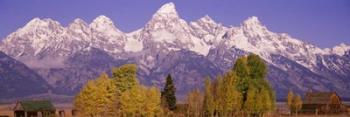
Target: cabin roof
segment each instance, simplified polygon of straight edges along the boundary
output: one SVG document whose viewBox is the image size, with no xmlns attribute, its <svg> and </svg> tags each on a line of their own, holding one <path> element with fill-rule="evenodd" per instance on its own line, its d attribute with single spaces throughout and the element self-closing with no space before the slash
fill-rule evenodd
<svg viewBox="0 0 350 117">
<path fill-rule="evenodd" d="M 305 97 L 304 104 L 325 104 L 329 103 L 333 95 L 339 96 L 334 92 L 309 92 L 307 93 L 306 93 Z"/>
<path fill-rule="evenodd" d="M 21 101 L 17 103 L 17 106 L 21 106 L 21 110 L 22 109 L 25 111 L 55 111 L 55 108 L 51 102 L 46 100 L 38 100 L 34 101 Z"/>
</svg>

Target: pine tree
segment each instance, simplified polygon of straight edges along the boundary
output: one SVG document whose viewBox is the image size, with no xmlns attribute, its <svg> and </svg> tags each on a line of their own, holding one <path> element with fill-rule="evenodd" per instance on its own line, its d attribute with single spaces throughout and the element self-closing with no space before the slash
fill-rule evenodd
<svg viewBox="0 0 350 117">
<path fill-rule="evenodd" d="M 170 74 L 169 74 L 166 79 L 166 83 L 164 88 L 161 94 L 162 97 L 165 97 L 165 101 L 167 101 L 165 103 L 167 104 L 167 108 L 170 110 L 175 110 L 176 108 L 176 100 L 175 93 L 176 89 L 174 83 L 173 85 L 173 80 Z"/>
</svg>

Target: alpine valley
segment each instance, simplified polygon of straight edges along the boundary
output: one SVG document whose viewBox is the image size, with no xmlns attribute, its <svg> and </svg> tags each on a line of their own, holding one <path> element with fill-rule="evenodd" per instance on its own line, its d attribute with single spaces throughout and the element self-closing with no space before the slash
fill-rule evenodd
<svg viewBox="0 0 350 117">
<path fill-rule="evenodd" d="M 290 88 L 300 94 L 307 91 L 336 91 L 341 97 L 350 97 L 350 45 L 341 44 L 332 48 L 321 48 L 294 38 L 284 33 L 273 33 L 254 16 L 248 18 L 236 27 L 226 27 L 216 22 L 208 16 L 201 18 L 196 21 L 188 22 L 182 19 L 178 14 L 173 3 L 167 3 L 160 8 L 143 28 L 127 33 L 120 31 L 111 19 L 103 15 L 99 16 L 90 23 L 87 23 L 81 19 L 76 19 L 67 26 L 63 26 L 58 22 L 51 19 L 44 19 L 34 18 L 24 26 L 3 39 L 0 44 L 0 69 L 0 98 L 10 98 L 36 95 L 48 93 L 58 95 L 75 95 L 88 80 L 96 78 L 103 72 L 109 73 L 110 69 L 127 63 L 138 64 L 138 77 L 142 84 L 163 87 L 167 73 L 172 75 L 177 89 L 177 96 L 182 97 L 190 90 L 197 87 L 201 88 L 204 80 L 208 76 L 212 78 L 223 73 L 231 68 L 233 63 L 238 57 L 253 53 L 258 55 L 264 59 L 268 65 L 269 70 L 267 78 L 271 85 L 276 91 L 277 98 L 284 98 Z"/>
</svg>

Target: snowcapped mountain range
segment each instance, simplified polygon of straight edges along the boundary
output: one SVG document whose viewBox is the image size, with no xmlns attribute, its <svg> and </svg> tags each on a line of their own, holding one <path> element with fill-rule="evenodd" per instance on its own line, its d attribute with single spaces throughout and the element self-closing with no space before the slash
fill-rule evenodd
<svg viewBox="0 0 350 117">
<path fill-rule="evenodd" d="M 76 19 L 66 27 L 51 19 L 43 19 L 35 18 L 21 28 L 7 36 L 0 44 L 0 50 L 17 60 L 22 62 L 32 69 L 47 81 L 50 86 L 54 89 L 53 93 L 73 95 L 80 90 L 81 86 L 87 82 L 87 80 L 96 78 L 101 72 L 108 71 L 112 67 L 127 63 L 135 63 L 139 66 L 138 76 L 143 84 L 162 86 L 168 73 L 173 74 L 180 96 L 195 87 L 202 87 L 203 81 L 206 76 L 214 77 L 223 73 L 231 67 L 236 58 L 250 53 L 254 53 L 262 57 L 269 65 L 268 80 L 276 90 L 279 97 L 285 96 L 287 90 L 292 89 L 301 93 L 308 90 L 329 91 L 337 91 L 341 96 L 350 97 L 350 46 L 343 43 L 333 48 L 322 49 L 316 46 L 291 37 L 287 33 L 273 33 L 254 16 L 250 17 L 237 27 L 226 27 L 206 15 L 196 21 L 188 22 L 182 19 L 178 14 L 173 3 L 167 3 L 158 10 L 144 27 L 133 32 L 127 33 L 123 32 L 116 27 L 112 20 L 105 16 L 99 16 L 89 24 L 81 19 Z"/>
</svg>

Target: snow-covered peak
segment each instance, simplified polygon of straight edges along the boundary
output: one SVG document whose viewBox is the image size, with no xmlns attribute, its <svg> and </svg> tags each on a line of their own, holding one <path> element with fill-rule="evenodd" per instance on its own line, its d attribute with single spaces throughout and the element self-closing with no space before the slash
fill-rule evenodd
<svg viewBox="0 0 350 117">
<path fill-rule="evenodd" d="M 259 17 L 253 16 L 250 17 L 243 22 L 245 25 L 260 25 L 261 23 L 258 18 Z"/>
<path fill-rule="evenodd" d="M 158 9 L 157 13 L 162 14 L 168 14 L 177 13 L 175 7 L 174 3 L 170 2 L 170 3 L 165 4 L 161 7 Z"/>
<path fill-rule="evenodd" d="M 190 21 L 190 25 L 192 29 L 194 34 L 199 38 L 203 40 L 209 45 L 214 45 L 218 44 L 221 40 L 222 35 L 225 33 L 227 28 L 223 26 L 219 23 L 216 23 L 212 18 L 207 15 L 195 21 L 191 22 Z"/>
<path fill-rule="evenodd" d="M 346 53 L 345 52 L 350 50 L 350 46 L 346 44 L 342 43 L 332 48 L 332 53 L 335 54 L 340 55 L 338 56 L 342 56 Z"/>
<path fill-rule="evenodd" d="M 264 29 L 266 29 L 266 27 L 262 25 L 263 24 L 259 21 L 258 17 L 254 16 L 253 16 L 251 17 L 250 17 L 244 21 L 243 22 L 242 26 L 246 28 L 247 29 L 254 31 L 258 31 Z"/>
<path fill-rule="evenodd" d="M 37 28 L 54 28 L 58 26 L 59 27 L 61 27 L 60 23 L 51 19 L 47 18 L 46 19 L 34 18 L 23 27 L 22 30 L 23 31 L 27 30 L 27 31 L 31 30 L 35 30 Z"/>
<path fill-rule="evenodd" d="M 109 18 L 103 15 L 101 15 L 94 19 L 90 25 L 91 28 L 97 31 L 104 32 L 104 31 L 108 31 L 112 30 L 120 32 L 115 26 L 112 20 Z"/>
<path fill-rule="evenodd" d="M 68 27 L 70 28 L 68 29 L 78 29 L 87 28 L 88 26 L 86 22 L 79 18 L 75 19 L 71 24 L 70 23 Z"/>
<path fill-rule="evenodd" d="M 79 18 L 77 18 L 70 24 L 82 24 L 87 25 L 87 23 L 83 20 Z"/>
<path fill-rule="evenodd" d="M 153 16 L 154 17 L 160 17 L 171 18 L 178 17 L 178 14 L 175 7 L 174 3 L 170 2 L 170 3 L 165 4 L 160 8 L 158 10 Z"/>
<path fill-rule="evenodd" d="M 204 17 L 200 18 L 197 22 L 205 23 L 210 24 L 217 24 L 210 16 L 206 15 Z"/>
<path fill-rule="evenodd" d="M 264 26 L 262 24 L 258 19 L 256 16 L 251 16 L 253 17 L 250 17 L 246 20 L 244 21 L 242 25 L 242 29 L 246 32 L 248 36 L 252 36 L 253 38 L 253 36 L 264 35 L 269 32 L 267 28 Z"/>
<path fill-rule="evenodd" d="M 187 32 L 190 30 L 188 25 L 187 22 L 179 17 L 175 8 L 175 5 L 171 2 L 164 5 L 157 11 L 146 25 L 144 29 L 147 30 L 158 30 L 162 29 L 171 30 L 179 30 L 184 31 L 182 30 L 187 30 Z"/>
<path fill-rule="evenodd" d="M 34 18 L 25 25 L 27 26 L 31 26 L 36 25 L 41 23 L 43 21 L 39 18 L 37 17 L 35 18 Z"/>
<path fill-rule="evenodd" d="M 162 45 L 158 47 L 165 47 L 169 50 L 174 50 L 168 48 L 185 49 L 190 50 L 206 56 L 207 55 L 210 48 L 205 42 L 192 34 L 192 29 L 185 20 L 181 19 L 178 15 L 174 4 L 172 3 L 168 3 L 164 5 L 153 15 L 152 19 L 146 24 L 146 25 L 143 29 L 141 33 L 140 33 L 143 40 L 148 39 L 149 39 L 150 42 L 160 44 L 158 45 Z"/>
<path fill-rule="evenodd" d="M 29 39 L 30 37 L 34 37 L 32 38 L 35 39 L 33 34 L 39 32 L 41 32 L 40 35 L 48 35 L 51 33 L 61 33 L 64 31 L 64 27 L 58 22 L 48 18 L 42 19 L 38 18 L 34 18 L 23 27 L 18 30 L 15 32 L 9 35 L 10 36 L 18 35 L 20 36 L 29 34 L 28 37 L 25 38 Z M 38 38 L 37 36 L 36 38 Z"/>
<path fill-rule="evenodd" d="M 214 30 L 220 27 L 222 27 L 220 23 L 215 22 L 212 18 L 207 15 L 201 18 L 196 21 L 190 23 L 192 27 L 197 28 L 201 27 L 205 29 L 206 30 Z"/>
<path fill-rule="evenodd" d="M 99 24 L 110 24 L 114 22 L 109 18 L 103 15 L 99 15 L 101 16 L 96 17 L 93 21 L 92 23 Z"/>
</svg>

